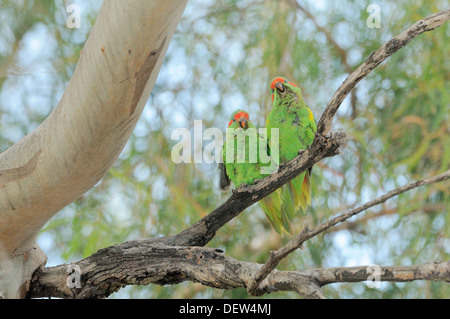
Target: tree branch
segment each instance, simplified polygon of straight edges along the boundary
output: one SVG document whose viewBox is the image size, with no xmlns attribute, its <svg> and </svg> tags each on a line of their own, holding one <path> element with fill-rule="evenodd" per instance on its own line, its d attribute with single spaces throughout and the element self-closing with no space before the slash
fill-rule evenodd
<svg viewBox="0 0 450 319">
<path fill-rule="evenodd" d="M 280 260 L 299 247 L 307 240 L 337 224 L 373 206 L 384 202 L 388 199 L 406 191 L 428 184 L 440 182 L 450 178 L 450 170 L 442 174 L 401 187 L 334 218 L 310 230 L 306 226 L 301 233 L 280 250 L 271 253 L 270 259 L 263 265 L 239 261 L 223 255 L 221 250 L 212 248 L 172 246 L 166 244 L 167 240 L 162 238 L 131 241 L 102 249 L 93 255 L 71 265 L 77 265 L 80 270 L 80 284 L 78 288 L 68 288 L 68 279 L 72 275 L 68 272 L 69 264 L 39 269 L 33 277 L 28 297 L 97 298 L 105 298 L 125 285 L 174 284 L 188 280 L 216 288 L 227 289 L 242 287 L 247 288 L 250 294 L 255 295 L 278 291 L 295 291 L 306 298 L 324 298 L 320 286 L 336 282 L 356 282 L 366 280 L 373 273 L 366 267 L 316 269 L 300 272 L 286 272 L 274 270 Z M 380 280 L 395 281 L 409 281 L 422 279 L 450 281 L 450 271 L 447 261 L 443 263 L 404 267 L 385 267 L 378 273 Z"/>
<path fill-rule="evenodd" d="M 393 208 L 386 209 L 373 213 L 365 215 L 352 222 L 348 221 L 339 225 L 328 230 L 328 232 L 335 232 L 343 230 L 355 231 L 359 232 L 359 225 L 366 223 L 370 220 L 378 218 L 382 216 L 387 216 L 391 215 L 398 214 L 399 210 L 398 206 Z M 405 212 L 402 212 L 402 216 L 404 216 L 419 212 L 429 213 L 439 211 L 437 210 L 442 210 L 446 209 L 446 204 L 429 203 L 431 204 L 426 204 L 420 207 L 412 207 Z"/>
<path fill-rule="evenodd" d="M 354 71 L 350 74 L 337 90 L 328 104 L 319 121 L 316 129 L 324 135 L 325 135 L 330 131 L 332 121 L 336 112 L 344 99 L 360 80 L 367 76 L 370 72 L 394 53 L 406 45 L 423 32 L 431 31 L 440 26 L 450 19 L 450 9 L 447 9 L 420 20 L 404 31 L 386 43 L 380 48 L 374 52 Z"/>
<path fill-rule="evenodd" d="M 241 187 L 233 191 L 232 196 L 226 201 L 212 212 L 188 228 L 176 235 L 166 239 L 166 243 L 170 245 L 189 246 L 202 246 L 207 244 L 214 236 L 217 231 L 228 222 L 239 214 L 248 207 L 257 202 L 297 176 L 324 158 L 333 156 L 339 153 L 339 147 L 342 145 L 345 138 L 345 133 L 339 130 L 327 137 L 317 137 L 311 146 L 298 156 L 281 167 L 279 171 L 261 180 L 254 185 Z"/>
<path fill-rule="evenodd" d="M 222 251 L 214 248 L 169 246 L 163 244 L 158 240 L 136 240 L 103 249 L 79 262 L 40 269 L 35 274 L 27 298 L 49 297 L 72 298 L 105 298 L 125 285 L 147 285 L 151 283 L 160 285 L 175 284 L 185 281 L 197 282 L 207 286 L 222 289 L 247 288 L 253 281 L 254 276 L 262 266 L 261 264 L 240 261 L 233 258 L 224 256 Z M 372 267 L 323 268 L 300 271 L 281 271 L 275 270 L 261 283 L 260 290 L 264 293 L 284 291 L 295 291 L 305 298 L 325 298 L 321 290 L 321 286 L 337 282 L 357 282 L 369 280 L 369 276 L 373 275 Z M 448 261 L 414 266 L 388 267 L 379 267 L 377 280 L 398 282 L 418 280 L 450 281 L 450 264 Z M 79 278 L 74 278 L 77 273 L 71 270 L 78 269 Z M 79 288 L 70 286 L 76 284 L 79 279 Z"/>
<path fill-rule="evenodd" d="M 157 239 L 131 241 L 100 250 L 96 253 L 78 262 L 69 265 L 65 264 L 41 269 L 36 272 L 27 298 L 49 297 L 74 298 L 105 298 L 125 285 L 147 285 L 151 283 L 160 285 L 175 284 L 185 281 L 199 282 L 207 286 L 223 289 L 245 288 L 251 282 L 253 276 L 261 265 L 254 263 L 242 262 L 223 255 L 221 250 L 212 248 L 169 246 L 163 244 Z M 295 291 L 305 297 L 323 297 L 318 285 L 310 280 L 297 274 L 293 275 L 287 272 L 278 272 L 267 278 L 263 288 L 267 291 Z M 70 270 L 75 268 L 79 269 L 79 288 L 69 288 L 68 282 L 74 275 Z"/>
<path fill-rule="evenodd" d="M 309 270 L 307 271 L 321 287 L 322 286 L 333 283 L 352 282 L 356 282 L 367 281 L 369 277 L 373 276 L 375 280 L 394 282 L 407 282 L 419 280 L 426 280 L 450 282 L 450 261 L 444 261 L 440 262 L 432 262 L 419 265 L 405 266 L 379 266 L 375 265 L 352 267 L 346 267 L 328 268 Z"/>
<path fill-rule="evenodd" d="M 249 293 L 253 295 L 258 295 L 258 286 L 266 277 L 278 264 L 281 260 L 300 247 L 301 247 L 304 242 L 338 224 L 371 207 L 382 203 L 393 197 L 410 190 L 425 185 L 440 182 L 450 178 L 450 169 L 442 174 L 426 179 L 414 182 L 391 191 L 362 205 L 348 211 L 340 215 L 325 222 L 310 230 L 306 227 L 293 239 L 285 246 L 275 252 L 271 251 L 270 257 L 254 278 L 254 282 L 249 287 Z"/>
</svg>

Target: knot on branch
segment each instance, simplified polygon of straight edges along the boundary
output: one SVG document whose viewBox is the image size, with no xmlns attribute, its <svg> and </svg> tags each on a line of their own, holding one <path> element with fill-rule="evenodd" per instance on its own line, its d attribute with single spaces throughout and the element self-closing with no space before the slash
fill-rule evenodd
<svg viewBox="0 0 450 319">
<path fill-rule="evenodd" d="M 314 142 L 310 145 L 311 150 L 316 152 L 321 153 L 325 156 L 322 157 L 329 157 L 341 154 L 341 150 L 340 148 L 344 143 L 346 139 L 346 133 L 341 128 L 336 131 L 331 133 L 327 136 L 322 135 L 322 134 L 317 132 L 315 136 Z"/>
</svg>

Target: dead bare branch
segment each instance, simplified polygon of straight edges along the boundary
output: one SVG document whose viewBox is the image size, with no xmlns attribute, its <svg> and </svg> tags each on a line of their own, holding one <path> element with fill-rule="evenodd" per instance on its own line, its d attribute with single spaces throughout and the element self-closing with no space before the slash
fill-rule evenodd
<svg viewBox="0 0 450 319">
<path fill-rule="evenodd" d="M 285 246 L 275 252 L 271 252 L 270 257 L 255 277 L 254 282 L 249 287 L 249 293 L 253 295 L 258 295 L 258 286 L 264 279 L 278 264 L 281 260 L 300 247 L 307 240 L 325 231 L 339 223 L 344 221 L 355 215 L 368 209 L 369 208 L 382 203 L 393 197 L 410 190 L 425 185 L 444 181 L 450 178 L 450 169 L 442 174 L 434 176 L 430 178 L 414 182 L 391 191 L 362 205 L 348 211 L 340 215 L 325 222 L 310 230 L 306 227 L 293 239 Z"/>
</svg>

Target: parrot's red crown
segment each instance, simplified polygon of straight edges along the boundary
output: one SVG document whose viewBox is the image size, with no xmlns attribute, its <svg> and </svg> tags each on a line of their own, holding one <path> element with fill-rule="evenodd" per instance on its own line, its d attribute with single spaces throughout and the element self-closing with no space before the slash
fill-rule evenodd
<svg viewBox="0 0 450 319">
<path fill-rule="evenodd" d="M 277 83 L 279 82 L 284 83 L 286 83 L 295 87 L 296 87 L 296 85 L 282 77 L 278 77 L 274 79 L 273 79 L 270 85 L 270 89 L 273 90 L 274 90 Z"/>
<path fill-rule="evenodd" d="M 290 82 L 286 79 L 282 77 L 275 77 L 277 78 L 273 79 L 270 85 L 270 89 L 272 93 L 272 103 L 274 100 L 274 92 L 276 87 L 280 87 L 276 85 L 278 84 L 276 83 L 286 83 L 294 87 L 298 87 L 296 85 L 291 82 Z M 285 90 L 281 91 L 284 92 L 284 91 Z M 283 87 L 282 85 L 281 87 Z"/>
<path fill-rule="evenodd" d="M 249 115 L 248 113 L 244 111 L 239 111 L 241 112 L 237 112 L 234 116 L 233 119 L 229 121 L 228 127 L 234 122 L 240 122 L 238 121 L 242 118 L 246 118 L 244 119 L 249 120 Z"/>
</svg>

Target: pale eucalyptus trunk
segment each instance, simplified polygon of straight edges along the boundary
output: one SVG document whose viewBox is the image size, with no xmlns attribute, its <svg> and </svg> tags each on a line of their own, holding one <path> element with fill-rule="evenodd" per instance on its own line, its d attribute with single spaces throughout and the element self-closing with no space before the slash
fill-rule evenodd
<svg viewBox="0 0 450 319">
<path fill-rule="evenodd" d="M 82 51 L 76 68 L 63 96 L 55 109 L 39 127 L 16 143 L 0 155 L 0 296 L 8 298 L 23 298 L 26 294 L 31 276 L 36 269 L 46 263 L 46 257 L 35 241 L 38 233 L 53 215 L 87 191 L 103 177 L 119 155 L 133 131 L 151 92 L 173 34 L 185 8 L 187 0 L 110 0 L 104 2 L 94 26 Z"/>
</svg>

